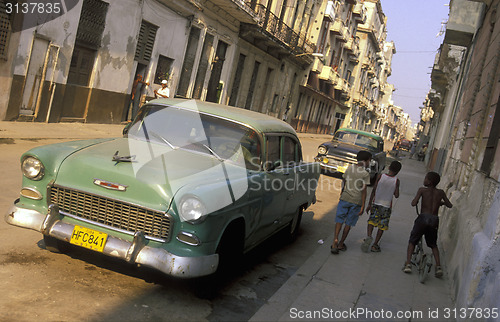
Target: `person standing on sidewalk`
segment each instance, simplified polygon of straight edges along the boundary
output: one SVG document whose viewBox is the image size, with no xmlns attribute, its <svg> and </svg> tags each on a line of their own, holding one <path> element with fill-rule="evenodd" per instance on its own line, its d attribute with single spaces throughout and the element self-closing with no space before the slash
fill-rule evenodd
<svg viewBox="0 0 500 322">
<path fill-rule="evenodd" d="M 357 155 L 357 164 L 349 166 L 343 175 L 343 188 L 337 208 L 336 216 L 335 235 L 333 244 L 331 247 L 331 254 L 338 254 L 340 250 L 345 251 L 347 248 L 345 242 L 351 228 L 355 226 L 359 217 L 364 213 L 367 190 L 367 186 L 370 182 L 370 175 L 366 169 L 369 165 L 372 156 L 370 152 L 366 151 L 360 151 Z M 341 229 L 345 223 L 341 240 L 338 239 Z"/>
<path fill-rule="evenodd" d="M 370 245 L 373 240 L 372 234 L 373 234 L 374 227 L 378 227 L 376 238 L 371 248 L 371 252 L 381 252 L 379 242 L 385 230 L 388 230 L 391 213 L 393 197 L 399 198 L 399 191 L 400 181 L 397 177 L 397 175 L 400 171 L 402 166 L 400 162 L 394 161 L 389 165 L 389 174 L 380 174 L 373 188 L 366 211 L 370 214 L 367 229 L 367 236 L 362 243 L 361 248 L 363 252 L 368 252 Z"/>
<path fill-rule="evenodd" d="M 154 90 L 155 98 L 169 98 L 170 94 L 169 89 L 167 86 L 167 80 L 162 80 L 161 84 L 161 88 L 158 90 Z"/>
<path fill-rule="evenodd" d="M 411 273 L 412 269 L 410 262 L 415 246 L 424 234 L 427 246 L 431 248 L 434 256 L 436 265 L 435 276 L 440 278 L 443 274 L 440 261 L 439 251 L 437 245 L 437 237 L 439 222 L 438 212 L 442 204 L 452 209 L 452 205 L 444 191 L 436 188 L 440 180 L 440 175 L 435 172 L 428 172 L 424 180 L 424 187 L 420 188 L 411 203 L 413 207 L 418 206 L 419 199 L 422 198 L 422 204 L 421 211 L 414 223 L 410 236 L 407 252 L 407 258 L 403 269 L 405 273 Z"/>
<path fill-rule="evenodd" d="M 141 74 L 137 74 L 135 79 L 133 83 L 131 95 L 130 99 L 132 106 L 132 113 L 130 119 L 132 121 L 134 120 L 136 116 L 139 109 L 139 107 L 143 86 L 149 86 L 148 82 L 143 81 L 143 78 Z"/>
</svg>

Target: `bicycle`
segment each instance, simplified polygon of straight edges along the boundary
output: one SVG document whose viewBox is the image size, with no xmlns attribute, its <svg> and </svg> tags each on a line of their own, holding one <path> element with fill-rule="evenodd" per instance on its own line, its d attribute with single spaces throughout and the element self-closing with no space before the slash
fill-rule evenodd
<svg viewBox="0 0 500 322">
<path fill-rule="evenodd" d="M 423 246 L 423 235 L 419 241 L 415 248 L 411 257 L 411 264 L 415 265 L 418 269 L 419 281 L 423 284 L 428 274 L 431 270 L 432 266 L 432 255 L 425 253 Z M 418 202 L 416 208 L 417 215 L 420 215 L 418 209 Z"/>
<path fill-rule="evenodd" d="M 423 284 L 428 274 L 431 270 L 432 266 L 432 258 L 430 254 L 425 253 L 423 248 L 422 237 L 419 242 L 416 246 L 411 258 L 411 264 L 415 265 L 418 269 L 419 281 Z"/>
</svg>

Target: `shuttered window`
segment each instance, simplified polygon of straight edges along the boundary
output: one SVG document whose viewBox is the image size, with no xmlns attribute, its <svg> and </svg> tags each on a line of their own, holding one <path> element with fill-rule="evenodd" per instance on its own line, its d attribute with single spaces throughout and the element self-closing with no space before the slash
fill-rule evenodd
<svg viewBox="0 0 500 322">
<path fill-rule="evenodd" d="M 82 86 L 89 86 L 89 82 L 94 64 L 97 51 L 101 46 L 102 36 L 105 26 L 107 10 L 109 4 L 100 0 L 84 0 L 80 17 L 75 44 L 71 60 L 67 83 Z"/>
<path fill-rule="evenodd" d="M 83 4 L 76 38 L 78 43 L 87 47 L 94 49 L 98 49 L 101 45 L 102 36 L 105 26 L 106 15 L 109 4 L 103 1 L 97 0 L 85 0 Z"/>
<path fill-rule="evenodd" d="M 152 24 L 145 21 L 142 21 L 140 29 L 138 41 L 135 54 L 135 60 L 142 64 L 148 65 L 151 58 L 155 41 L 157 31 L 158 27 Z"/>
<path fill-rule="evenodd" d="M 5 59 L 7 59 L 7 54 L 11 31 L 10 15 L 6 13 L 6 6 L 4 1 L 0 1 L 0 58 Z"/>
</svg>

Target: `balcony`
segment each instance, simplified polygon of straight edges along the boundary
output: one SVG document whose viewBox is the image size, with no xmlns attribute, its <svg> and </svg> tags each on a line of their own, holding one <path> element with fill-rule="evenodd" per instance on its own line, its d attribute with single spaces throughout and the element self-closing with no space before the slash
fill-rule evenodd
<svg viewBox="0 0 500 322">
<path fill-rule="evenodd" d="M 256 14 L 249 5 L 242 0 L 212 0 L 209 2 L 207 1 L 205 5 L 208 7 L 210 2 L 217 7 L 221 8 L 228 13 L 232 17 L 243 23 L 254 23 L 256 18 Z"/>
<path fill-rule="evenodd" d="M 347 30 L 345 26 L 343 21 L 341 19 L 337 18 L 331 26 L 331 28 L 330 29 L 333 34 L 337 36 L 337 37 L 340 41 L 347 42 Z"/>
<path fill-rule="evenodd" d="M 327 81 L 330 83 L 335 85 L 339 81 L 340 77 L 336 70 L 333 67 L 329 66 L 323 66 L 321 73 L 319 76 L 319 78 Z"/>
<path fill-rule="evenodd" d="M 450 12 L 445 34 L 444 43 L 467 47 L 471 45 L 473 37 L 476 31 L 480 26 L 482 18 L 482 12 L 485 4 L 463 0 L 454 0 L 450 8 Z"/>
<path fill-rule="evenodd" d="M 325 12 L 325 18 L 332 22 L 335 20 L 335 16 L 334 1 L 328 1 L 327 6 Z"/>
<path fill-rule="evenodd" d="M 352 14 L 354 18 L 358 23 L 359 24 L 364 24 L 366 21 L 366 8 L 365 8 L 363 3 L 357 3 L 353 9 L 353 10 Z"/>
<path fill-rule="evenodd" d="M 302 34 L 298 34 L 270 11 L 269 9 L 264 6 L 259 4 L 252 7 L 257 16 L 257 22 L 254 24 L 246 23 L 242 23 L 240 27 L 240 37 L 271 55 L 280 59 L 284 55 L 291 55 L 297 58 L 298 61 L 305 64 L 309 64 L 313 62 L 314 58 L 311 54 L 315 52 L 316 46 L 306 39 L 306 35 Z"/>
</svg>

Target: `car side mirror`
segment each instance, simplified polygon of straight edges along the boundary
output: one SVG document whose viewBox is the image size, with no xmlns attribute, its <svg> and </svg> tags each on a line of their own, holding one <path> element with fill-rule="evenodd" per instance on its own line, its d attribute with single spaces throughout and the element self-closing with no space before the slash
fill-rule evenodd
<svg viewBox="0 0 500 322">
<path fill-rule="evenodd" d="M 128 123 L 124 128 L 122 132 L 122 133 L 125 137 L 126 134 L 128 134 L 128 132 L 132 123 Z"/>
</svg>

